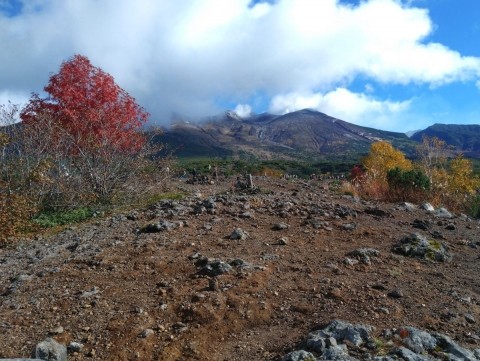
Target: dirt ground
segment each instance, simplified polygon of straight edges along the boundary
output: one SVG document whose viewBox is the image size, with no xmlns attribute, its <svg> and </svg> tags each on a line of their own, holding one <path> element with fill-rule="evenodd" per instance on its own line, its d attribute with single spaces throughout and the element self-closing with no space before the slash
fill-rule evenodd
<svg viewBox="0 0 480 361">
<path fill-rule="evenodd" d="M 308 332 L 335 319 L 375 326 L 379 335 L 383 329 L 412 326 L 445 334 L 471 349 L 480 347 L 480 222 L 458 214 L 452 219 L 441 218 L 421 209 L 410 209 L 401 204 L 388 204 L 363 201 L 340 193 L 329 182 L 255 178 L 260 193 L 245 195 L 231 192 L 232 181 L 216 185 L 192 185 L 178 183 L 190 195 L 181 201 L 159 203 L 154 206 L 100 218 L 84 224 L 71 226 L 52 235 L 43 234 L 0 249 L 0 358 L 29 357 L 34 345 L 50 336 L 64 344 L 79 343 L 69 351 L 69 360 L 277 360 L 305 338 Z M 447 247 L 453 258 L 450 262 L 436 262 L 392 253 L 392 245 L 414 232 L 436 239 Z M 381 252 L 367 263 L 346 255 L 359 248 L 371 248 Z M 163 222 L 167 229 L 149 232 L 142 231 L 147 224 Z M 231 234 L 237 228 L 242 230 L 238 240 Z M 216 276 L 214 265 L 224 265 Z"/>
</svg>

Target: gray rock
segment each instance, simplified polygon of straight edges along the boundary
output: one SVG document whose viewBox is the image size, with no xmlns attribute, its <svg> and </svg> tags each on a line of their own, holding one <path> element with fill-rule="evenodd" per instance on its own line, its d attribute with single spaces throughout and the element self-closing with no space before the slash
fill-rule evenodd
<svg viewBox="0 0 480 361">
<path fill-rule="evenodd" d="M 346 257 L 343 261 L 343 262 L 345 265 L 352 266 L 357 264 L 360 262 L 356 259 L 354 259 Z"/>
<path fill-rule="evenodd" d="M 287 245 L 288 243 L 288 238 L 284 237 L 282 238 L 280 238 L 277 242 L 278 245 Z"/>
<path fill-rule="evenodd" d="M 81 294 L 80 297 L 81 298 L 89 298 L 93 296 L 98 294 L 99 293 L 99 289 L 95 286 L 89 291 L 86 291 Z"/>
<path fill-rule="evenodd" d="M 163 221 L 158 222 L 156 223 L 152 223 L 148 224 L 141 229 L 142 234 L 143 233 L 155 233 L 167 231 L 170 231 L 178 227 L 178 224 L 177 224 L 163 220 Z"/>
<path fill-rule="evenodd" d="M 344 230 L 348 231 L 352 231 L 356 229 L 357 225 L 354 223 L 345 223 L 341 225 L 341 228 Z"/>
<path fill-rule="evenodd" d="M 78 353 L 82 351 L 84 347 L 84 345 L 80 343 L 72 341 L 68 346 L 67 349 L 68 352 L 73 353 Z"/>
<path fill-rule="evenodd" d="M 399 347 L 393 350 L 392 350 L 391 354 L 394 355 L 398 356 L 405 361 L 431 361 L 438 360 L 427 354 L 428 355 L 420 354 L 416 353 L 404 347 Z"/>
<path fill-rule="evenodd" d="M 326 349 L 322 355 L 321 359 L 325 360 L 338 361 L 352 361 L 357 360 L 348 354 L 348 350 L 346 346 L 347 345 L 335 345 L 337 346 L 328 347 L 330 348 Z"/>
<path fill-rule="evenodd" d="M 464 316 L 467 322 L 472 324 L 476 323 L 476 321 L 473 315 L 471 314 L 465 314 Z"/>
<path fill-rule="evenodd" d="M 341 343 L 345 341 L 348 341 L 356 346 L 362 345 L 370 340 L 370 334 L 374 329 L 373 327 L 359 324 L 355 325 L 338 320 L 334 320 L 325 328 L 310 333 L 305 343 L 307 349 L 315 352 L 322 353 L 326 348 L 326 339 L 332 337 L 336 339 L 337 343 Z"/>
<path fill-rule="evenodd" d="M 55 339 L 49 338 L 44 341 L 39 343 L 36 347 L 32 356 L 36 358 L 48 361 L 67 361 L 67 349 L 65 345 L 58 343 Z"/>
<path fill-rule="evenodd" d="M 281 222 L 281 223 L 274 224 L 272 228 L 272 229 L 277 231 L 284 230 L 289 228 L 289 225 L 285 223 Z"/>
<path fill-rule="evenodd" d="M 447 209 L 442 207 L 434 211 L 434 215 L 439 218 L 445 218 L 449 219 L 454 217 L 453 216 Z"/>
<path fill-rule="evenodd" d="M 387 296 L 391 298 L 398 299 L 404 297 L 404 295 L 402 291 L 398 289 L 395 289 L 387 294 Z"/>
<path fill-rule="evenodd" d="M 421 209 L 422 209 L 429 212 L 434 212 L 435 210 L 435 209 L 430 203 L 426 202 L 421 205 Z"/>
<path fill-rule="evenodd" d="M 151 336 L 155 333 L 152 329 L 146 329 L 142 331 L 139 336 L 141 338 L 147 338 Z"/>
<path fill-rule="evenodd" d="M 347 256 L 354 257 L 360 261 L 361 263 L 369 265 L 371 264 L 371 260 L 370 257 L 374 257 L 375 258 L 379 256 L 381 252 L 377 250 L 372 248 L 360 248 L 355 250 L 348 253 L 347 252 Z"/>
<path fill-rule="evenodd" d="M 211 277 L 215 277 L 229 272 L 233 269 L 231 265 L 225 262 L 217 260 L 208 260 L 206 264 L 202 265 L 200 269 L 197 273 L 197 274 L 204 275 Z"/>
<path fill-rule="evenodd" d="M 404 210 L 409 212 L 413 211 L 417 209 L 417 206 L 414 204 L 407 202 L 403 202 L 400 206 L 400 208 Z"/>
<path fill-rule="evenodd" d="M 230 234 L 229 239 L 234 240 L 246 240 L 248 237 L 248 232 L 245 231 L 240 228 L 237 228 Z"/>
<path fill-rule="evenodd" d="M 282 359 L 287 361 L 296 360 L 356 361 L 354 357 L 349 354 L 349 349 L 359 356 L 359 350 L 362 360 L 371 361 L 436 361 L 440 360 L 457 361 L 480 361 L 480 349 L 471 351 L 458 345 L 447 336 L 436 333 L 431 334 L 413 327 L 405 327 L 397 331 L 402 337 L 402 346 L 393 348 L 388 355 L 380 356 L 375 356 L 372 345 L 374 340 L 370 337 L 373 327 L 363 325 L 354 325 L 334 319 L 327 327 L 310 333 L 306 341 L 301 345 L 302 350 L 291 352 Z M 392 330 L 385 330 L 382 335 L 387 339 L 391 339 L 393 335 Z M 314 355 L 321 355 L 317 359 L 308 357 L 314 357 Z"/>
<path fill-rule="evenodd" d="M 435 240 L 429 240 L 425 237 L 417 233 L 402 238 L 399 243 L 395 244 L 392 248 L 393 252 L 401 254 L 405 256 L 425 258 L 426 259 L 439 262 L 450 261 L 452 257 L 448 252 L 444 245 L 440 242 Z"/>
<path fill-rule="evenodd" d="M 304 343 L 304 347 L 308 350 L 321 354 L 323 353 L 326 348 L 326 338 L 328 338 L 328 336 L 323 334 L 321 331 L 316 331 L 309 334 L 308 338 Z"/>
<path fill-rule="evenodd" d="M 426 352 L 433 350 L 437 347 L 437 341 L 435 337 L 426 332 L 413 327 L 404 327 L 408 334 L 403 340 L 405 345 L 411 350 L 417 353 L 421 353 Z"/>
<path fill-rule="evenodd" d="M 456 228 L 455 224 L 451 223 L 449 224 L 444 228 L 447 230 L 456 230 Z"/>
<path fill-rule="evenodd" d="M 477 361 L 477 358 L 473 352 L 460 346 L 452 340 L 448 336 L 440 334 L 435 334 L 436 339 L 439 347 L 445 352 L 449 354 L 449 358 L 452 360 L 473 361 Z"/>
<path fill-rule="evenodd" d="M 289 353 L 282 358 L 281 361 L 317 361 L 317 359 L 312 353 L 302 350 L 297 350 L 299 351 L 294 351 Z"/>
</svg>

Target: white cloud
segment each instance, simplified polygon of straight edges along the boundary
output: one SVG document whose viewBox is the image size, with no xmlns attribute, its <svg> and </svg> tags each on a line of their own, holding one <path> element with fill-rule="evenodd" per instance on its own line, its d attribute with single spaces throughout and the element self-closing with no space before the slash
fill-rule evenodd
<svg viewBox="0 0 480 361">
<path fill-rule="evenodd" d="M 47 82 L 50 74 L 57 71 L 61 62 L 76 53 L 86 55 L 93 63 L 108 72 L 150 112 L 154 120 L 168 121 L 172 112 L 201 116 L 219 111 L 221 99 L 243 102 L 260 94 L 268 98 L 276 94 L 328 92 L 334 94 L 337 87 L 347 87 L 357 75 L 372 82 L 403 84 L 420 83 L 437 86 L 451 82 L 480 79 L 480 58 L 465 56 L 440 44 L 427 42 L 433 27 L 427 11 L 396 0 L 367 0 L 354 7 L 342 4 L 337 0 L 281 0 L 249 6 L 251 0 L 136 0 L 89 0 L 75 1 L 53 0 L 23 0 L 24 6 L 22 15 L 10 18 L 0 14 L 0 65 L 0 90 L 23 93 L 39 92 Z M 381 110 L 390 111 L 388 105 Z"/>
<path fill-rule="evenodd" d="M 250 105 L 246 104 L 238 104 L 234 110 L 236 114 L 242 118 L 245 118 L 251 115 L 252 111 L 252 109 Z"/>
<path fill-rule="evenodd" d="M 16 93 L 12 93 L 8 91 L 2 91 L 0 94 L 0 106 L 6 106 L 8 111 L 10 108 L 9 102 L 13 106 L 17 106 L 19 111 L 28 101 L 29 97 L 27 94 Z M 3 117 L 0 117 L 0 126 L 5 125 L 11 123 L 12 119 L 4 119 Z M 17 113 L 16 118 L 12 120 L 17 122 L 20 121 L 19 117 L 19 113 Z"/>
<path fill-rule="evenodd" d="M 392 129 L 399 124 L 395 124 L 404 113 L 409 110 L 410 101 L 395 102 L 393 101 L 380 101 L 361 93 L 354 93 L 344 88 L 340 88 L 324 94 L 307 92 L 308 93 L 290 93 L 273 97 L 270 107 L 270 112 L 278 114 L 282 114 L 306 108 L 317 110 L 337 118 L 365 126 L 374 127 L 385 129 Z"/>
</svg>

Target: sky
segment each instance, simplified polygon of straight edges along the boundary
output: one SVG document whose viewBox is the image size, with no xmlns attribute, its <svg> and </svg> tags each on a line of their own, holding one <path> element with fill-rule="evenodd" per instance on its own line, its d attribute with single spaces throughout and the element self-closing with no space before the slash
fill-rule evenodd
<svg viewBox="0 0 480 361">
<path fill-rule="evenodd" d="M 41 93 L 50 76 L 58 71 L 62 62 L 77 54 L 87 56 L 93 64 L 108 73 L 151 114 L 151 123 L 168 124 L 179 117 L 193 120 L 231 110 L 244 117 L 252 113 L 269 112 L 279 114 L 310 108 L 358 125 L 403 132 L 425 128 L 435 123 L 456 124 L 480 124 L 480 0 L 134 0 L 0 0 L 0 103 L 26 104 L 32 92 Z"/>
</svg>

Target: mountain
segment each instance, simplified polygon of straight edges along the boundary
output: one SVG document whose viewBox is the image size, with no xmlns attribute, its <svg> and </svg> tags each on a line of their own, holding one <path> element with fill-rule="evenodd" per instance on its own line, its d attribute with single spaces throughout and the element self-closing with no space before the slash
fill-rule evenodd
<svg viewBox="0 0 480 361">
<path fill-rule="evenodd" d="M 435 124 L 427 128 L 414 134 L 411 139 L 420 142 L 424 136 L 432 137 L 436 137 L 444 141 L 448 144 L 455 147 L 458 150 L 463 152 L 466 156 L 474 158 L 480 158 L 480 125 L 464 125 L 442 124 Z"/>
<path fill-rule="evenodd" d="M 265 159 L 281 158 L 286 159 L 309 159 L 313 156 L 317 158 L 327 157 L 331 158 L 352 157 L 367 153 L 372 142 L 383 140 L 391 141 L 394 146 L 410 154 L 414 144 L 404 133 L 389 132 L 358 126 L 313 110 L 306 109 L 282 115 L 277 115 L 266 113 L 255 115 L 245 118 L 241 118 L 234 112 L 228 111 L 216 116 L 210 117 L 199 123 L 177 122 L 167 129 L 159 140 L 164 143 L 179 156 L 248 156 Z"/>
</svg>

